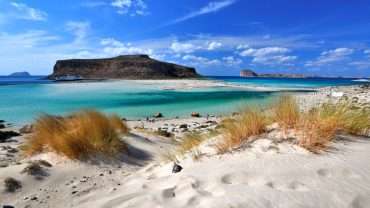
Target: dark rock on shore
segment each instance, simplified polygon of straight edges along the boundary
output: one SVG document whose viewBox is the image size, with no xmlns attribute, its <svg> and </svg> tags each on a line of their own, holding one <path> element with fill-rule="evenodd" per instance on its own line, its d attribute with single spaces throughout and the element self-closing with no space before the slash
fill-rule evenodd
<svg viewBox="0 0 370 208">
<path fill-rule="evenodd" d="M 13 178 L 9 177 L 4 180 L 5 190 L 7 192 L 13 193 L 14 192 L 22 187 L 21 182 Z"/>
<path fill-rule="evenodd" d="M 16 132 L 12 131 L 0 131 L 0 143 L 4 143 L 5 142 L 9 139 L 13 137 L 20 136 L 20 134 Z"/>
<path fill-rule="evenodd" d="M 155 60 L 146 55 L 125 55 L 112 58 L 100 59 L 81 59 L 61 60 L 57 61 L 54 67 L 54 73 L 47 78 L 54 80 L 61 80 L 73 77 L 80 79 L 168 79 L 191 78 L 197 78 L 199 76 L 194 68 L 174 64 Z"/>
<path fill-rule="evenodd" d="M 196 112 L 192 112 L 191 117 L 201 117 L 200 113 Z"/>
</svg>

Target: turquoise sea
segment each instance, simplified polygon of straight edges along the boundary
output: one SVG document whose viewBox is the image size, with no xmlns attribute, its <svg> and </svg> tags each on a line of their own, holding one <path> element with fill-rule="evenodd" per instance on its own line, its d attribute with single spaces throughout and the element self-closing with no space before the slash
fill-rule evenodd
<svg viewBox="0 0 370 208">
<path fill-rule="evenodd" d="M 275 99 L 280 93 L 272 90 L 256 91 L 231 87 L 206 87 L 200 88 L 168 90 L 162 88 L 169 84 L 165 82 L 158 84 L 147 84 L 138 82 L 122 81 L 89 82 L 79 83 L 56 83 L 40 79 L 43 77 L 12 78 L 5 77 L 0 77 L 0 119 L 17 124 L 30 122 L 42 113 L 57 114 L 64 114 L 84 108 L 93 108 L 109 113 L 116 113 L 129 119 L 141 119 L 159 112 L 163 113 L 165 117 L 188 116 L 193 112 L 217 115 L 226 114 L 237 110 L 245 105 L 266 105 Z M 273 89 L 278 88 L 297 90 L 306 90 L 326 86 L 348 85 L 359 84 L 349 79 L 293 79 L 222 77 L 208 77 L 206 78 L 218 82 L 238 85 L 261 86 Z"/>
</svg>

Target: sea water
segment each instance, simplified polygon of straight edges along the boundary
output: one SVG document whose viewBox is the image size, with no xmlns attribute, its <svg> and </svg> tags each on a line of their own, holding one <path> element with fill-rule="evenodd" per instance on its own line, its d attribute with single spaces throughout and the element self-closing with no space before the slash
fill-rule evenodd
<svg viewBox="0 0 370 208">
<path fill-rule="evenodd" d="M 193 112 L 198 112 L 204 115 L 208 114 L 213 115 L 224 115 L 238 110 L 246 105 L 255 105 L 262 106 L 271 103 L 279 94 L 278 92 L 268 91 L 256 91 L 244 90 L 240 88 L 224 87 L 216 87 L 170 90 L 164 90 L 163 87 L 166 83 L 156 85 L 137 82 L 123 81 L 90 82 L 74 83 L 55 83 L 45 80 L 40 79 L 40 77 L 16 78 L 0 77 L 0 119 L 17 124 L 22 124 L 31 122 L 40 115 L 44 113 L 52 114 L 63 115 L 82 109 L 96 109 L 108 113 L 116 113 L 123 117 L 130 119 L 140 119 L 148 117 L 158 112 L 169 118 L 189 116 Z M 235 83 L 254 86 L 282 87 L 296 89 L 297 87 L 306 88 L 312 88 L 326 86 L 356 84 L 350 80 L 340 80 L 334 79 L 330 80 L 290 79 L 244 79 L 228 77 L 209 77 L 218 82 Z"/>
</svg>

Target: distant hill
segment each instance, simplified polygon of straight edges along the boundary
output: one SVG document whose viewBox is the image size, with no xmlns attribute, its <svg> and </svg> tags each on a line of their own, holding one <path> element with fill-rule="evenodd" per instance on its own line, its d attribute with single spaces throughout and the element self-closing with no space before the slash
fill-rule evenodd
<svg viewBox="0 0 370 208">
<path fill-rule="evenodd" d="M 27 72 L 23 71 L 25 72 L 15 72 L 7 76 L 16 77 L 26 77 L 31 76 L 31 74 Z"/>
<path fill-rule="evenodd" d="M 247 70 L 241 70 L 240 72 L 240 76 L 243 77 L 258 77 L 275 78 L 307 78 L 308 76 L 301 74 L 289 74 L 277 73 L 273 73 L 259 74 L 249 69 L 245 69 Z"/>
<path fill-rule="evenodd" d="M 117 57 L 102 59 L 82 59 L 60 60 L 56 62 L 53 73 L 47 78 L 54 80 L 69 80 L 74 78 L 79 80 L 82 79 L 170 79 L 193 78 L 201 77 L 194 68 L 179 65 L 160 61 L 151 58 L 147 55 L 125 55 Z"/>
</svg>

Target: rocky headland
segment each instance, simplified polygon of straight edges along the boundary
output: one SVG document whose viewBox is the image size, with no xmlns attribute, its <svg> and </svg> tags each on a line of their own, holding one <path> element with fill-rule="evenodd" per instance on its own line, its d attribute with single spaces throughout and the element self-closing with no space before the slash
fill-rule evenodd
<svg viewBox="0 0 370 208">
<path fill-rule="evenodd" d="M 54 67 L 54 72 L 48 78 L 52 80 L 77 79 L 171 79 L 194 78 L 200 77 L 194 68 L 174 64 L 160 61 L 151 58 L 147 55 L 125 55 L 112 58 L 100 59 L 81 59 L 61 60 L 57 61 Z"/>
</svg>

